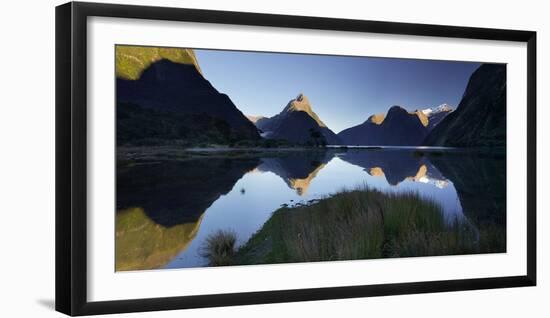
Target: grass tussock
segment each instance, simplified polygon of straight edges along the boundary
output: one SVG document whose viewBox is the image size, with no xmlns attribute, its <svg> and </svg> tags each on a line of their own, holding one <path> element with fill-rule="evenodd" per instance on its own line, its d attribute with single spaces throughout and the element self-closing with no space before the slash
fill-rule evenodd
<svg viewBox="0 0 550 318">
<path fill-rule="evenodd" d="M 223 266 L 232 265 L 235 253 L 236 233 L 232 231 L 220 230 L 210 235 L 207 238 L 203 247 L 202 248 L 202 256 L 208 259 L 210 266 Z"/>
<path fill-rule="evenodd" d="M 477 229 L 466 221 L 447 222 L 440 206 L 433 201 L 422 198 L 417 193 L 393 193 L 387 194 L 364 186 L 353 190 L 346 190 L 307 206 L 278 209 L 271 218 L 235 255 L 235 263 L 243 264 L 325 261 L 378 258 L 481 253 L 505 251 L 505 229 L 496 227 Z"/>
</svg>

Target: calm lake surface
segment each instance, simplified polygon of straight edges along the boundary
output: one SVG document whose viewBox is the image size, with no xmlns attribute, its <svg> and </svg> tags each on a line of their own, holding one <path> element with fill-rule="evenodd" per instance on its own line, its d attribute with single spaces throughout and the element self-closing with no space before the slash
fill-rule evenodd
<svg viewBox="0 0 550 318">
<path fill-rule="evenodd" d="M 117 169 L 117 269 L 181 268 L 207 266 L 208 262 L 201 254 L 207 236 L 220 230 L 230 230 L 237 234 L 237 246 L 245 244 L 262 226 L 277 208 L 308 203 L 331 195 L 338 191 L 364 185 L 385 192 L 417 192 L 421 197 L 433 200 L 443 208 L 446 222 L 467 222 L 475 226 L 482 224 L 506 228 L 506 155 L 449 149 L 437 149 L 385 148 L 381 149 L 331 149 L 306 151 L 270 152 L 256 155 L 220 154 L 207 155 L 203 158 L 178 161 L 166 160 Z M 125 231 L 119 230 L 119 224 L 123 224 Z"/>
</svg>

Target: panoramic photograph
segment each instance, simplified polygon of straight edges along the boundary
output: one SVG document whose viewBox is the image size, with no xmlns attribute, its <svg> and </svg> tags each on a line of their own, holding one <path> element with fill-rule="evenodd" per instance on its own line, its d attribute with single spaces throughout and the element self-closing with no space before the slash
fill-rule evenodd
<svg viewBox="0 0 550 318">
<path fill-rule="evenodd" d="M 116 160 L 115 271 L 124 271 L 313 262 L 346 261 L 410 257 L 425 257 L 506 252 L 506 64 L 478 62 L 221 50 L 186 48 L 117 45 L 115 49 L 116 105 Z"/>
</svg>

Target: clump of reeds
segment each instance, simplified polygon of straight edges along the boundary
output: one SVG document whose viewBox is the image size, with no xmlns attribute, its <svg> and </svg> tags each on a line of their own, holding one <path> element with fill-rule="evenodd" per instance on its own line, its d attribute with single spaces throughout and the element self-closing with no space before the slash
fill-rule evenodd
<svg viewBox="0 0 550 318">
<path fill-rule="evenodd" d="M 225 266 L 233 264 L 233 259 L 235 252 L 236 237 L 236 233 L 232 231 L 228 230 L 219 230 L 214 233 L 209 235 L 205 241 L 202 251 L 201 255 L 209 260 L 209 266 Z"/>
</svg>

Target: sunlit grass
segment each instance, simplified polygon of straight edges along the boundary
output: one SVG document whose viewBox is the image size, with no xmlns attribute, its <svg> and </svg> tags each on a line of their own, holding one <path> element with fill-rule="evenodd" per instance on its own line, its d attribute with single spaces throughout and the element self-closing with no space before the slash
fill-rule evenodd
<svg viewBox="0 0 550 318">
<path fill-rule="evenodd" d="M 441 207 L 433 201 L 421 197 L 415 193 L 384 193 L 364 186 L 351 190 L 345 190 L 308 206 L 282 208 L 276 211 L 271 218 L 235 255 L 235 263 L 242 264 L 323 261 L 380 258 L 481 253 L 505 251 L 505 228 L 495 227 L 477 229 L 465 220 L 446 221 Z"/>
</svg>

